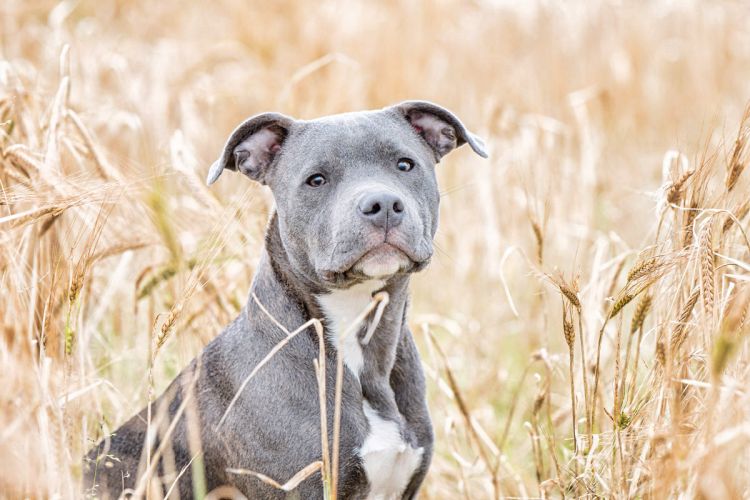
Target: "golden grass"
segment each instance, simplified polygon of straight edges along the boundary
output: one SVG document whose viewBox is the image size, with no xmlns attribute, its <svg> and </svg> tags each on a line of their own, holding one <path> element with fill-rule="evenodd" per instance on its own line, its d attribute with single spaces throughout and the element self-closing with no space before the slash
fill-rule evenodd
<svg viewBox="0 0 750 500">
<path fill-rule="evenodd" d="M 246 300 L 271 202 L 268 192 L 238 176 L 207 189 L 202 179 L 232 128 L 248 115 L 272 109 L 302 118 L 385 105 L 407 98 L 431 99 L 452 109 L 489 144 L 492 157 L 487 163 L 462 150 L 438 166 L 443 196 L 438 252 L 430 269 L 414 279 L 411 323 L 424 360 L 438 445 L 422 498 L 583 497 L 750 497 L 750 354 L 747 318 L 750 273 L 747 79 L 750 68 L 750 8 L 740 2 L 623 4 L 612 2 L 554 4 L 438 1 L 361 3 L 220 1 L 209 8 L 183 2 L 4 1 L 0 12 L 0 497 L 78 497 L 82 454 L 159 392 L 238 312 Z M 327 458 L 294 478 L 266 478 L 286 488 L 320 467 L 331 482 Z"/>
</svg>

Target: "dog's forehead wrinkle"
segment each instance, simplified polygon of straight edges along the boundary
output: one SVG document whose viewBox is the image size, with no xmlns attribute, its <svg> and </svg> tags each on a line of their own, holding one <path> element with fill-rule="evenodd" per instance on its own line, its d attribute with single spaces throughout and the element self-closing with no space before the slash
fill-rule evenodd
<svg viewBox="0 0 750 500">
<path fill-rule="evenodd" d="M 357 112 L 325 117 L 307 121 L 293 133 L 293 139 L 287 147 L 295 148 L 294 157 L 301 157 L 304 152 L 316 159 L 324 159 L 334 163 L 353 163 L 359 161 L 373 161 L 374 157 L 386 157 L 399 155 L 410 156 L 418 156 L 421 149 L 420 139 L 408 129 L 408 125 L 399 123 L 380 112 Z"/>
</svg>

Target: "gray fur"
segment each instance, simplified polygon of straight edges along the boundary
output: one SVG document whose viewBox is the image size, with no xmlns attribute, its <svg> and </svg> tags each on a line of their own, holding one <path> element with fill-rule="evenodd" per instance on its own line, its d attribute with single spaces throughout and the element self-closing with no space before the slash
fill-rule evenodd
<svg viewBox="0 0 750 500">
<path fill-rule="evenodd" d="M 169 439 L 163 443 L 163 459 L 156 464 L 156 476 L 185 469 L 176 486 L 180 498 L 193 498 L 192 469 L 203 469 L 209 490 L 228 483 L 250 498 L 286 498 L 286 494 L 249 475 L 231 474 L 227 468 L 250 469 L 284 482 L 308 464 L 321 458 L 318 392 L 313 360 L 318 357 L 318 341 L 313 327 L 299 334 L 272 358 L 247 385 L 221 426 L 217 426 L 244 379 L 285 335 L 251 298 L 254 293 L 269 313 L 291 331 L 314 317 L 325 319 L 315 297 L 367 280 L 368 259 L 381 262 L 370 250 L 387 247 L 399 255 L 398 269 L 383 278 L 390 300 L 372 338 L 363 349 L 364 364 L 359 379 L 346 368 L 343 387 L 339 482 L 339 498 L 366 498 L 370 487 L 358 451 L 369 431 L 362 400 L 367 400 L 380 417 L 396 422 L 405 443 L 424 449 L 422 460 L 401 498 L 414 498 L 424 478 L 432 456 L 433 434 L 425 398 L 425 381 L 416 347 L 406 322 L 409 274 L 425 268 L 433 253 L 432 241 L 437 227 L 439 197 L 434 168 L 442 155 L 467 142 L 480 156 L 487 157 L 482 140 L 470 133 L 452 113 L 430 102 L 410 101 L 382 110 L 351 113 L 302 122 L 276 113 L 259 114 L 240 125 L 231 135 L 220 158 L 211 167 L 207 182 L 214 183 L 225 170 L 238 170 L 271 188 L 277 209 L 268 226 L 264 253 L 252 284 L 251 297 L 239 316 L 182 372 L 152 406 L 153 427 L 162 429 L 151 450 L 155 450 L 174 416 L 180 416 Z M 124 488 L 135 488 L 136 478 L 145 468 L 146 408 L 91 450 L 86 461 L 86 485 L 99 495 L 117 497 Z M 402 201 L 404 209 L 395 228 L 382 220 L 376 225 L 357 208 L 363 196 L 388 192 Z M 326 351 L 328 437 L 332 447 L 336 355 L 329 338 Z M 319 473 L 303 481 L 292 495 L 303 499 L 323 497 Z M 312 187 L 304 181 L 319 172 L 329 181 L 321 187 Z M 401 157 L 413 160 L 415 167 L 406 173 L 395 167 Z M 192 435 L 185 418 L 199 422 Z M 175 478 L 165 479 L 166 490 Z"/>
</svg>

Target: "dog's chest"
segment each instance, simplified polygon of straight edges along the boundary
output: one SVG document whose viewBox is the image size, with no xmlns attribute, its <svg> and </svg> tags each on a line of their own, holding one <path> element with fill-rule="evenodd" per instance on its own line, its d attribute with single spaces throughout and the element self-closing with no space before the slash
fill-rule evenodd
<svg viewBox="0 0 750 500">
<path fill-rule="evenodd" d="M 368 500 L 388 500 L 400 498 L 421 462 L 423 453 L 423 448 L 414 448 L 403 440 L 398 424 L 394 421 L 382 418 L 366 399 L 363 399 L 363 410 L 370 430 L 358 451 L 370 486 Z M 329 326 L 329 338 L 343 356 L 344 365 L 359 379 L 364 365 L 363 349 L 358 334 L 360 328 L 348 330 L 372 300 L 372 293 L 383 286 L 382 281 L 372 280 L 354 286 L 346 290 L 335 291 L 327 295 L 318 296 L 318 300 L 325 315 Z M 346 331 L 346 337 L 340 339 Z"/>
<path fill-rule="evenodd" d="M 359 379 L 364 363 L 364 359 L 359 337 L 360 328 L 354 325 L 358 317 L 373 300 L 372 293 L 382 287 L 384 283 L 379 280 L 370 280 L 343 290 L 335 290 L 328 294 L 316 296 L 328 323 L 328 330 L 327 335 L 330 341 L 342 354 L 345 366 Z"/>
<path fill-rule="evenodd" d="M 370 485 L 369 500 L 388 500 L 400 498 L 421 462 L 424 448 L 414 448 L 405 442 L 402 437 L 397 424 L 390 420 L 382 419 L 366 400 L 362 404 L 369 426 L 369 432 L 359 452 Z"/>
</svg>

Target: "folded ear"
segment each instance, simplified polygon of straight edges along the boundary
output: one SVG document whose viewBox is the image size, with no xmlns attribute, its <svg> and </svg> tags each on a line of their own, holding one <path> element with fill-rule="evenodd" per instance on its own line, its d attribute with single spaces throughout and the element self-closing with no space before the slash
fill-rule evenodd
<svg viewBox="0 0 750 500">
<path fill-rule="evenodd" d="M 220 157 L 210 168 L 206 181 L 209 186 L 216 181 L 225 169 L 239 171 L 256 181 L 265 184 L 265 175 L 268 168 L 273 162 L 289 132 L 294 120 L 284 115 L 276 113 L 263 113 L 250 118 L 238 126 L 231 134 Z"/>
<path fill-rule="evenodd" d="M 406 101 L 391 107 L 403 116 L 411 126 L 427 143 L 434 151 L 438 160 L 457 147 L 467 142 L 475 153 L 484 158 L 488 157 L 483 140 L 470 132 L 454 114 L 442 107 L 427 101 Z"/>
</svg>

